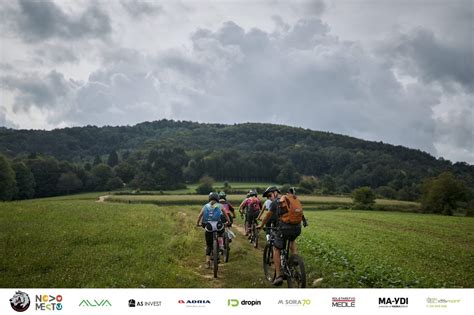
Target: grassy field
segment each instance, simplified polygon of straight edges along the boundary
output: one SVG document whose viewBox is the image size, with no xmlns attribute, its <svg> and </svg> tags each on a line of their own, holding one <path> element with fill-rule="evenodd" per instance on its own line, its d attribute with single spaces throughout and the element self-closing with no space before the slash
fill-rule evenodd
<svg viewBox="0 0 474 315">
<path fill-rule="evenodd" d="M 230 287 L 266 287 L 261 266 L 261 250 L 254 250 L 240 233 L 232 245 L 231 262 L 221 265 L 219 279 L 213 279 L 210 271 L 202 267 L 204 259 L 204 239 L 202 229 L 194 227 L 196 216 L 206 196 L 160 196 L 160 201 L 170 200 L 181 204 L 154 204 L 152 196 L 133 196 L 136 203 L 96 202 L 100 193 L 14 202 L 0 203 L 0 243 L 4 250 L 0 262 L 0 287 Z M 310 284 L 317 278 L 323 278 L 322 287 L 474 287 L 474 279 L 471 271 L 474 254 L 474 219 L 467 217 L 452 217 L 396 212 L 347 210 L 307 211 L 310 224 L 298 239 L 298 248 L 306 263 Z M 328 197 L 303 197 L 303 205 L 323 201 L 329 202 Z M 231 196 L 237 201 L 243 196 Z M 115 196 L 112 198 L 125 198 L 130 196 Z"/>
</svg>

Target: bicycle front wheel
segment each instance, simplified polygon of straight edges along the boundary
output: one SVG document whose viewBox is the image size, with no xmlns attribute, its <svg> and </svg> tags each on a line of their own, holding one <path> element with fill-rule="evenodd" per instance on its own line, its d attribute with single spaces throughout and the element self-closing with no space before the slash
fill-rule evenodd
<svg viewBox="0 0 474 315">
<path fill-rule="evenodd" d="M 289 288 L 306 288 L 306 275 L 304 263 L 303 259 L 299 256 L 297 255 L 293 255 L 289 258 L 288 265 L 290 274 L 287 279 Z"/>
</svg>

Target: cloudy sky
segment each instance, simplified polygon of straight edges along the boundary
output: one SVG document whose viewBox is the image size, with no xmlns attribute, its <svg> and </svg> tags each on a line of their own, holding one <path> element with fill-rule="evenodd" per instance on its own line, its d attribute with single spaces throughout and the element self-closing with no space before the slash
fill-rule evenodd
<svg viewBox="0 0 474 315">
<path fill-rule="evenodd" d="M 47 129 L 69 126 L 98 125 L 128 125 L 164 118 L 205 122 L 270 122 L 338 133 L 415 148 L 455 161 L 464 161 L 474 164 L 474 68 L 473 1 L 418 0 L 268 1 L 249 0 L 219 1 L 145 1 L 131 0 L 101 1 L 97 0 L 67 1 L 0 0 L 0 127 Z"/>
</svg>

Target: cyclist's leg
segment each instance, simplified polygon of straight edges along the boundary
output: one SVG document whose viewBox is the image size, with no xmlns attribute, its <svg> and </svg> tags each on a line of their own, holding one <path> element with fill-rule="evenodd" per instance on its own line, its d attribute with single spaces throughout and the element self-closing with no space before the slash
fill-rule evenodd
<svg viewBox="0 0 474 315">
<path fill-rule="evenodd" d="M 280 255 L 281 253 L 281 249 L 284 249 L 286 244 L 283 235 L 284 234 L 280 231 L 275 231 L 274 236 L 273 257 L 275 265 L 276 276 L 274 281 L 273 284 L 276 285 L 281 285 L 283 281 L 281 267 L 281 259 Z"/>
<path fill-rule="evenodd" d="M 213 234 L 210 232 L 205 231 L 206 250 L 206 263 L 209 264 L 210 262 L 211 255 L 213 243 Z"/>
<path fill-rule="evenodd" d="M 289 243 L 289 248 L 290 252 L 292 255 L 296 255 L 297 253 L 296 247 L 296 243 L 295 241 L 297 237 L 301 234 L 301 227 L 302 226 L 298 225 L 288 229 L 287 232 Z"/>
</svg>

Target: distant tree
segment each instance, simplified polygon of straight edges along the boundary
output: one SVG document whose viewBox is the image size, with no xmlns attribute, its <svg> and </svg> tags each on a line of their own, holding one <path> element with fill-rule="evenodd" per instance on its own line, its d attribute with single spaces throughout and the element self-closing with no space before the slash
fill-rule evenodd
<svg viewBox="0 0 474 315">
<path fill-rule="evenodd" d="M 72 192 L 75 192 L 81 189 L 83 185 L 82 181 L 79 179 L 77 175 L 71 172 L 67 172 L 69 173 L 62 173 L 58 181 L 58 191 L 68 194 Z"/>
<path fill-rule="evenodd" d="M 15 176 L 15 173 L 13 169 L 9 160 L 4 156 L 0 154 L 0 200 L 7 201 L 13 199 L 17 191 Z"/>
<path fill-rule="evenodd" d="M 305 177 L 300 181 L 298 185 L 301 188 L 299 189 L 303 189 L 302 192 L 311 193 L 318 187 L 318 183 L 315 177 Z"/>
<path fill-rule="evenodd" d="M 17 193 L 14 199 L 28 199 L 33 197 L 35 193 L 35 180 L 33 174 L 29 168 L 22 162 L 16 162 L 12 165 L 15 172 L 15 177 L 17 185 Z"/>
<path fill-rule="evenodd" d="M 203 176 L 200 180 L 198 187 L 196 189 L 197 194 L 208 194 L 214 190 L 213 186 L 215 182 L 213 178 L 209 176 Z"/>
<path fill-rule="evenodd" d="M 443 172 L 438 177 L 425 180 L 422 185 L 422 190 L 421 207 L 423 212 L 435 213 L 439 213 L 447 215 L 452 215 L 454 211 L 458 208 L 458 202 L 467 201 L 468 191 L 463 181 L 456 179 L 451 172 Z"/>
<path fill-rule="evenodd" d="M 103 162 L 100 156 L 98 155 L 96 155 L 93 162 L 93 166 L 96 166 L 103 163 Z"/>
<path fill-rule="evenodd" d="M 389 186 L 381 186 L 376 189 L 376 193 L 383 197 L 383 198 L 392 199 L 396 199 L 397 197 L 397 191 L 391 187 Z"/>
<path fill-rule="evenodd" d="M 153 176 L 152 177 L 149 173 L 139 172 L 139 173 L 135 175 L 131 182 L 130 181 L 129 186 L 135 189 L 146 190 L 153 190 L 157 189 L 157 184 Z"/>
<path fill-rule="evenodd" d="M 372 209 L 375 203 L 375 198 L 376 198 L 375 194 L 372 190 L 371 188 L 366 186 L 367 187 L 362 187 L 358 188 L 353 191 L 352 195 L 354 206 L 358 209 Z"/>
<path fill-rule="evenodd" d="M 32 160 L 26 160 L 27 165 L 30 169 L 35 179 L 35 197 L 44 197 L 53 196 L 58 194 L 57 186 L 58 180 L 62 172 L 56 159 L 52 157 L 39 157 Z"/>
<path fill-rule="evenodd" d="M 127 162 L 120 162 L 114 169 L 114 170 L 116 174 L 123 182 L 128 183 L 133 179 L 136 173 L 136 169 L 132 165 Z"/>
<path fill-rule="evenodd" d="M 325 194 L 334 194 L 336 191 L 337 190 L 336 183 L 333 177 L 329 175 L 325 175 L 322 179 L 321 181 L 322 193 Z"/>
<path fill-rule="evenodd" d="M 113 168 L 114 167 L 119 164 L 119 159 L 117 154 L 115 150 L 109 154 L 109 156 L 107 162 L 108 165 Z"/>
<path fill-rule="evenodd" d="M 92 165 L 91 164 L 87 162 L 86 164 L 85 162 L 84 169 L 84 170 L 89 171 L 93 170 L 92 169 Z"/>
<path fill-rule="evenodd" d="M 282 168 L 278 176 L 277 177 L 277 181 L 280 183 L 285 183 L 294 184 L 299 182 L 300 176 L 297 172 L 296 169 L 292 163 L 286 163 Z"/>
<path fill-rule="evenodd" d="M 118 177 L 114 177 L 110 179 L 109 179 L 106 185 L 106 187 L 108 190 L 112 190 L 119 189 L 124 187 L 124 184 L 122 180 Z"/>
<path fill-rule="evenodd" d="M 113 171 L 108 165 L 102 163 L 97 165 L 93 167 L 92 172 L 93 176 L 94 176 L 98 179 L 97 188 L 97 189 L 101 190 L 103 189 L 107 189 L 106 185 L 109 180 L 114 176 Z"/>
</svg>

